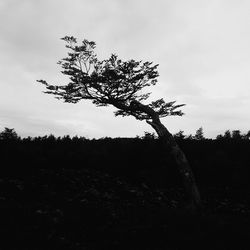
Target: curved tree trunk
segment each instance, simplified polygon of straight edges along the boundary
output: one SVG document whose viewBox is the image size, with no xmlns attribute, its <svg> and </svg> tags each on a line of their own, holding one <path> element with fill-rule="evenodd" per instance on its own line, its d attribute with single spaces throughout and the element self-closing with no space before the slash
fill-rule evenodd
<svg viewBox="0 0 250 250">
<path fill-rule="evenodd" d="M 111 104 L 119 109 L 126 110 L 134 112 L 134 117 L 137 111 L 142 112 L 148 115 L 152 121 L 147 120 L 147 123 L 151 125 L 158 134 L 159 138 L 162 142 L 164 149 L 169 153 L 170 153 L 177 165 L 179 174 L 180 174 L 183 184 L 185 190 L 188 198 L 188 207 L 191 211 L 195 211 L 200 210 L 201 206 L 201 200 L 199 191 L 197 186 L 195 180 L 194 176 L 188 161 L 185 155 L 177 143 L 172 135 L 167 129 L 161 122 L 159 118 L 159 114 L 152 109 L 149 105 L 145 105 L 135 100 L 130 103 L 130 107 L 125 105 L 117 102 Z"/>
<path fill-rule="evenodd" d="M 160 121 L 161 120 L 157 119 L 152 122 L 150 121 L 146 121 L 154 128 L 163 144 L 164 150 L 166 150 L 170 153 L 177 165 L 179 174 L 180 174 L 183 184 L 185 190 L 187 194 L 188 202 L 188 208 L 192 211 L 196 211 L 200 209 L 201 205 L 201 200 L 199 191 L 197 186 L 195 180 L 194 176 L 188 161 L 185 155 L 177 143 L 172 135 L 167 129 Z"/>
</svg>

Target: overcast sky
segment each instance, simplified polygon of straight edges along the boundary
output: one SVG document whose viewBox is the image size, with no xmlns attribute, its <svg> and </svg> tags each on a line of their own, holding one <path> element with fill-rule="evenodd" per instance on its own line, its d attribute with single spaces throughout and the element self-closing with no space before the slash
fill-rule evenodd
<svg viewBox="0 0 250 250">
<path fill-rule="evenodd" d="M 99 59 L 105 59 L 112 53 L 118 54 L 121 59 L 149 60 L 159 65 L 159 73 L 158 84 L 152 88 L 154 98 L 163 98 L 167 101 L 175 100 L 186 105 L 183 109 L 185 117 L 165 117 L 163 122 L 173 134 L 183 129 L 186 134 L 194 134 L 197 129 L 202 126 L 207 137 L 212 137 L 228 129 L 232 130 L 239 129 L 243 132 L 250 130 L 250 1 L 242 0 L 121 0 L 0 0 L 0 132 L 5 127 L 13 128 L 22 136 L 35 136 L 49 134 L 60 136 L 69 134 L 95 138 L 108 136 L 113 137 L 131 137 L 142 134 L 146 131 L 153 132 L 149 125 L 133 118 L 114 117 L 112 108 L 98 108 L 89 102 L 84 100 L 76 104 L 66 104 L 50 95 L 43 94 L 43 87 L 36 83 L 36 79 L 44 79 L 53 84 L 67 83 L 67 79 L 61 73 L 57 61 L 66 56 L 66 50 L 60 38 L 66 35 L 72 35 L 81 40 L 85 38 L 96 42 Z"/>
</svg>

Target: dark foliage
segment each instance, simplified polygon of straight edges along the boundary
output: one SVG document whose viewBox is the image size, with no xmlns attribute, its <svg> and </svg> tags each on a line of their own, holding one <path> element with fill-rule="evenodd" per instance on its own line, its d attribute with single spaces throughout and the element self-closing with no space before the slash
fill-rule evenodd
<svg viewBox="0 0 250 250">
<path fill-rule="evenodd" d="M 99 60 L 95 51 L 96 43 L 85 39 L 79 43 L 75 37 L 70 36 L 66 36 L 62 39 L 66 44 L 68 50 L 67 57 L 62 59 L 58 63 L 62 68 L 61 73 L 65 75 L 69 78 L 69 83 L 65 85 L 52 85 L 44 80 L 38 80 L 38 82 L 43 84 L 46 88 L 45 93 L 55 95 L 57 99 L 61 99 L 65 102 L 72 103 L 76 103 L 82 100 L 89 100 L 97 106 L 106 106 L 110 105 L 116 107 L 115 116 L 133 116 L 139 120 L 151 120 L 156 114 L 158 117 L 173 116 L 182 116 L 183 112 L 179 110 L 184 104 L 177 105 L 175 101 L 165 102 L 163 98 L 154 101 L 147 105 L 145 109 L 138 108 L 138 104 L 148 99 L 151 93 L 145 91 L 145 87 L 154 86 L 157 82 L 157 78 L 159 75 L 157 69 L 158 65 L 155 65 L 151 62 L 145 62 L 132 60 L 122 61 L 117 55 L 113 54 L 106 60 Z"/>
</svg>

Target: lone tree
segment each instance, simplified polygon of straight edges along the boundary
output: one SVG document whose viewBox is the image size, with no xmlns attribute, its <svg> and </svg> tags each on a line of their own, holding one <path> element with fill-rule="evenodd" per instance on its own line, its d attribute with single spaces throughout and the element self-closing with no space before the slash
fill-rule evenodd
<svg viewBox="0 0 250 250">
<path fill-rule="evenodd" d="M 44 93 L 55 95 L 57 99 L 61 99 L 69 103 L 76 103 L 83 99 L 90 100 L 97 106 L 106 106 L 111 105 L 118 109 L 115 112 L 115 116 L 133 116 L 140 121 L 145 120 L 156 132 L 163 146 L 163 150 L 166 150 L 172 156 L 176 163 L 186 191 L 190 208 L 195 209 L 199 207 L 201 203 L 200 196 L 191 168 L 185 155 L 176 142 L 173 136 L 161 122 L 160 118 L 173 115 L 182 116 L 183 114 L 179 108 L 185 104 L 176 105 L 176 101 L 165 102 L 162 98 L 145 105 L 144 101 L 148 99 L 150 93 L 142 93 L 141 90 L 148 86 L 156 85 L 159 74 L 157 70 L 158 65 L 155 65 L 151 62 L 145 62 L 132 60 L 124 61 L 120 60 L 117 55 L 113 54 L 106 60 L 98 60 L 95 50 L 96 45 L 94 41 L 83 40 L 80 45 L 75 38 L 71 36 L 65 36 L 62 40 L 66 41 L 66 47 L 69 51 L 67 57 L 62 59 L 58 63 L 63 69 L 62 73 L 69 76 L 70 82 L 66 85 L 53 85 L 49 84 L 44 80 L 37 81 L 45 85 L 47 90 Z"/>
</svg>

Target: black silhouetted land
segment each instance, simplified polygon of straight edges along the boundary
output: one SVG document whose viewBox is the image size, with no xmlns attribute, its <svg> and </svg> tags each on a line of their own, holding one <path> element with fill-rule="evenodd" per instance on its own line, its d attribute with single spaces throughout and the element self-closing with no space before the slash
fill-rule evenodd
<svg viewBox="0 0 250 250">
<path fill-rule="evenodd" d="M 188 249 L 248 249 L 243 247 L 250 237 L 250 151 L 249 134 L 244 134 L 227 132 L 213 140 L 204 138 L 202 130 L 195 136 L 182 137 L 183 133 L 176 133 L 176 139 L 192 165 L 202 194 L 203 213 L 192 215 L 183 210 L 185 198 L 180 177 L 175 166 L 176 162 L 170 157 L 160 154 L 158 139 L 148 132 L 143 138 L 106 138 L 89 140 L 83 137 L 68 137 L 57 138 L 52 136 L 20 138 L 13 129 L 6 129 L 0 135 L 1 166 L 0 171 L 0 234 L 2 238 L 0 244 L 0 249 Z"/>
</svg>

